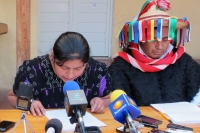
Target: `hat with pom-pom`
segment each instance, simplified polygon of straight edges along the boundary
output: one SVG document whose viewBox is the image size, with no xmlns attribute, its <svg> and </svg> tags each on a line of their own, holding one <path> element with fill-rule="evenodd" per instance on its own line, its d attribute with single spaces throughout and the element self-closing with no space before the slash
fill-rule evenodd
<svg viewBox="0 0 200 133">
<path fill-rule="evenodd" d="M 166 11 L 170 9 L 170 4 L 169 0 L 147 0 L 142 7 L 142 8 L 139 14 L 131 21 L 126 23 L 121 30 L 119 35 L 120 47 L 126 47 L 131 42 L 137 44 L 140 42 L 150 41 L 148 42 L 154 41 L 154 31 L 156 26 L 156 36 L 158 41 L 162 41 L 162 28 L 163 26 L 167 26 L 169 30 L 168 31 L 168 38 L 172 43 L 173 47 L 178 47 L 179 45 L 183 45 L 184 42 L 189 42 L 190 40 L 190 24 L 187 20 L 186 18 L 182 19 L 178 19 L 177 17 L 170 16 Z"/>
</svg>

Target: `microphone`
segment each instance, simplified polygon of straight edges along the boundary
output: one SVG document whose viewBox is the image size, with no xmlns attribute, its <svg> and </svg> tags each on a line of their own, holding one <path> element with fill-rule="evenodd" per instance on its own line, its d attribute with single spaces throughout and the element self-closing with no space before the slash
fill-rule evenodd
<svg viewBox="0 0 200 133">
<path fill-rule="evenodd" d="M 63 126 L 60 120 L 59 120 L 55 118 L 50 120 L 46 123 L 45 128 L 46 133 L 61 133 Z"/>
<path fill-rule="evenodd" d="M 114 119 L 123 124 L 127 124 L 127 125 L 129 128 L 129 132 L 132 133 L 138 133 L 138 132 L 135 126 L 133 119 L 134 119 L 140 115 L 141 113 L 136 104 L 134 100 L 127 96 L 125 92 L 121 90 L 116 90 L 112 92 L 110 97 L 111 103 L 109 106 L 109 108 L 114 118 Z"/>
<path fill-rule="evenodd" d="M 66 82 L 63 87 L 63 91 L 64 95 L 66 95 L 66 91 L 73 90 L 80 90 L 80 88 L 78 84 L 74 81 L 69 80 L 71 81 Z"/>
<path fill-rule="evenodd" d="M 28 111 L 30 110 L 31 105 L 33 97 L 33 85 L 29 83 L 25 82 L 20 82 L 18 90 L 17 99 L 16 108 L 21 110 Z"/>
<path fill-rule="evenodd" d="M 72 116 L 72 118 L 70 118 L 70 123 L 72 124 L 76 122 L 78 122 L 78 127 L 76 127 L 76 129 L 81 131 L 81 132 L 85 133 L 85 127 L 83 119 L 82 115 L 83 116 L 85 115 L 88 103 L 85 95 L 84 91 L 80 89 L 79 85 L 74 81 L 69 81 L 65 83 L 63 87 L 63 92 L 65 96 L 64 102 L 66 110 L 68 116 Z"/>
</svg>

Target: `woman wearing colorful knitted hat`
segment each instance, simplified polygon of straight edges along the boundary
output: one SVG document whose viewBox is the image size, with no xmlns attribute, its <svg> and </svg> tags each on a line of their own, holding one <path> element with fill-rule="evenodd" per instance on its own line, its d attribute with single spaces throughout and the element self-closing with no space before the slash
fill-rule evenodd
<svg viewBox="0 0 200 133">
<path fill-rule="evenodd" d="M 167 0 L 147 0 L 139 13 L 132 21 L 125 23 L 119 35 L 120 47 L 124 48 L 124 52 L 118 52 L 114 58 L 114 61 L 109 68 L 110 73 L 112 77 L 112 86 L 113 90 L 118 89 L 124 90 L 128 95 L 134 99 L 139 106 L 145 105 L 149 105 L 153 103 L 176 102 L 184 101 L 193 102 L 200 105 L 200 97 L 194 95 L 198 93 L 200 85 L 200 65 L 191 58 L 185 51 L 183 44 L 186 42 L 190 41 L 190 24 L 186 18 L 180 19 L 171 16 L 166 12 L 170 7 L 170 2 Z"/>
</svg>

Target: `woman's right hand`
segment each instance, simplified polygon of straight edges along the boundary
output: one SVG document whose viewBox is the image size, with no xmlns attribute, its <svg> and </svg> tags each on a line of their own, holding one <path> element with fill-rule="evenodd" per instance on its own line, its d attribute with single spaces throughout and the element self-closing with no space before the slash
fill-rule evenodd
<svg viewBox="0 0 200 133">
<path fill-rule="evenodd" d="M 30 110 L 31 111 L 27 111 L 27 114 L 32 114 L 34 116 L 38 116 L 36 115 L 40 116 L 45 115 L 46 110 L 45 109 L 40 101 L 36 100 L 34 100 L 31 105 Z"/>
</svg>

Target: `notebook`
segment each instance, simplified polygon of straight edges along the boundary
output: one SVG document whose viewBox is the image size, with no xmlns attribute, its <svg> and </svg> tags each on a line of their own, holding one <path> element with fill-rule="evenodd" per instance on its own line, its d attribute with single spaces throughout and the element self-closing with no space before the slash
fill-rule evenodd
<svg viewBox="0 0 200 133">
<path fill-rule="evenodd" d="M 152 107 L 166 115 L 173 123 L 178 124 L 200 124 L 200 109 L 197 105 L 187 102 L 178 102 L 174 103 L 169 103 L 155 104 L 151 104 Z"/>
</svg>

